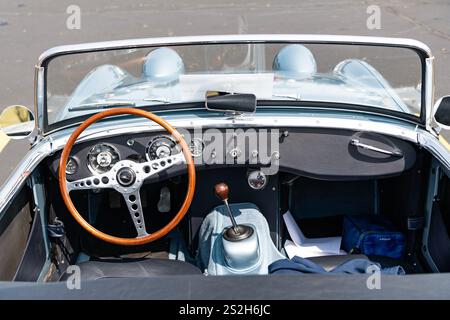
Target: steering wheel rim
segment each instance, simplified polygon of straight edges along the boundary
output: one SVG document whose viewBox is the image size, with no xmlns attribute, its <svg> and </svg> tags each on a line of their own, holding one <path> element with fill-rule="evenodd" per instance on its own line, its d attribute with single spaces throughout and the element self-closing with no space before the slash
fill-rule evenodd
<svg viewBox="0 0 450 320">
<path fill-rule="evenodd" d="M 114 108 L 114 109 L 103 111 L 92 116 L 83 122 L 70 136 L 62 152 L 59 164 L 59 186 L 63 200 L 67 208 L 76 221 L 88 232 L 94 236 L 102 240 L 113 244 L 129 246 L 145 244 L 159 239 L 167 234 L 179 223 L 186 213 L 190 206 L 194 195 L 196 178 L 195 171 L 195 166 L 188 146 L 184 140 L 181 134 L 166 121 L 150 112 L 138 109 L 130 108 Z M 77 139 L 84 130 L 97 121 L 110 116 L 124 115 L 125 114 L 134 115 L 144 117 L 162 126 L 175 140 L 181 146 L 182 154 L 186 162 L 188 175 L 188 189 L 182 205 L 179 211 L 167 225 L 153 233 L 142 236 L 139 236 L 139 230 L 137 230 L 138 236 L 134 238 L 124 238 L 111 235 L 101 231 L 95 228 L 85 220 L 75 207 L 69 194 L 68 184 L 70 185 L 66 178 L 66 174 L 65 169 L 73 146 Z M 137 189 L 137 195 L 139 198 L 139 191 L 143 180 Z M 153 175 L 161 171 L 156 171 Z M 112 167 L 109 172 L 113 171 Z M 129 206 L 130 214 L 131 210 Z"/>
</svg>

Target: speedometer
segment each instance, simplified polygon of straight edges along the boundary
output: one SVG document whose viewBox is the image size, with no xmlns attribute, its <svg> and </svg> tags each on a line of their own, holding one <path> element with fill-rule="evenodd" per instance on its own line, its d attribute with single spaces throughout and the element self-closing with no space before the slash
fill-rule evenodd
<svg viewBox="0 0 450 320">
<path fill-rule="evenodd" d="M 148 161 L 163 158 L 179 153 L 180 151 L 176 143 L 173 139 L 168 136 L 158 136 L 151 140 L 146 149 L 146 157 Z"/>
<path fill-rule="evenodd" d="M 112 146 L 108 144 L 98 144 L 91 148 L 88 154 L 88 167 L 91 172 L 95 174 L 99 174 L 104 173 L 110 170 L 120 159 L 118 151 Z"/>
</svg>

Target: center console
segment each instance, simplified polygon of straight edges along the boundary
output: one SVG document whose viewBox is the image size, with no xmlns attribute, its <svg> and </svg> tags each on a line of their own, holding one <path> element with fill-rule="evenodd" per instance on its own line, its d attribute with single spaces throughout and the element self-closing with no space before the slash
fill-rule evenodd
<svg viewBox="0 0 450 320">
<path fill-rule="evenodd" d="M 257 190 L 252 188 L 247 182 L 248 178 L 249 169 L 243 167 L 237 168 L 228 168 L 204 170 L 197 172 L 197 183 L 195 195 L 188 213 L 189 217 L 189 226 L 190 230 L 189 245 L 195 252 L 198 244 L 198 233 L 201 225 L 205 217 L 205 213 L 211 212 L 212 209 L 223 204 L 223 201 L 214 194 L 214 188 L 217 183 L 222 181 L 226 183 L 230 191 L 230 202 L 231 206 L 237 203 L 252 203 L 259 209 L 266 220 L 269 227 L 269 236 L 273 243 L 278 249 L 281 248 L 280 231 L 280 222 L 279 175 L 267 176 L 267 182 L 264 188 Z M 228 212 L 223 213 L 228 216 Z"/>
</svg>

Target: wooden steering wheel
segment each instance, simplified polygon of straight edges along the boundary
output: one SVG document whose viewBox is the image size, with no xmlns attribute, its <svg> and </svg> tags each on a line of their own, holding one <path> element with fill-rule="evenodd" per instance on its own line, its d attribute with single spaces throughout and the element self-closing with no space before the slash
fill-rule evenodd
<svg viewBox="0 0 450 320">
<path fill-rule="evenodd" d="M 70 213 L 83 228 L 94 236 L 107 242 L 120 245 L 139 245 L 148 243 L 163 237 L 179 223 L 186 213 L 192 201 L 194 193 L 196 176 L 194 163 L 188 146 L 179 132 L 163 119 L 147 111 L 130 108 L 115 108 L 94 115 L 82 123 L 70 136 L 62 152 L 59 164 L 59 184 L 62 198 Z M 125 114 L 134 115 L 144 117 L 157 123 L 170 133 L 177 143 L 181 146 L 182 152 L 163 158 L 140 163 L 129 160 L 118 161 L 108 172 L 69 182 L 67 181 L 65 170 L 70 153 L 76 140 L 85 129 L 100 119 Z M 146 231 L 139 190 L 144 180 L 173 166 L 173 165 L 186 162 L 189 181 L 188 188 L 184 201 L 179 211 L 168 224 L 154 233 L 148 234 Z M 126 203 L 137 232 L 137 238 L 123 238 L 110 235 L 98 230 L 88 223 L 76 209 L 69 194 L 73 190 L 103 189 L 111 188 L 121 193 Z"/>
</svg>

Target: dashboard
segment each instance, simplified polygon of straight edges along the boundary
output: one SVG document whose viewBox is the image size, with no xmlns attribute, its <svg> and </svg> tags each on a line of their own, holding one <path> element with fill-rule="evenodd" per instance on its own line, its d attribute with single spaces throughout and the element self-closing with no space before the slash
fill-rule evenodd
<svg viewBox="0 0 450 320">
<path fill-rule="evenodd" d="M 212 168 L 244 166 L 249 168 L 249 184 L 256 189 L 265 187 L 266 176 L 282 171 L 314 178 L 330 180 L 356 180 L 396 175 L 412 167 L 416 159 L 416 147 L 411 143 L 392 137 L 367 132 L 336 129 L 292 128 L 248 128 L 218 129 L 214 128 L 200 132 L 194 131 L 182 132 L 192 154 L 197 170 Z M 67 179 L 71 181 L 106 172 L 117 162 L 125 159 L 141 162 L 162 158 L 179 153 L 181 149 L 167 132 L 160 132 L 129 134 L 118 136 L 111 136 L 100 139 L 78 143 L 73 148 L 66 169 Z M 185 173 L 186 165 L 177 165 L 163 172 L 158 176 L 149 177 L 149 181 L 168 178 L 168 177 Z M 56 178 L 61 150 L 50 159 L 49 166 Z"/>
</svg>

